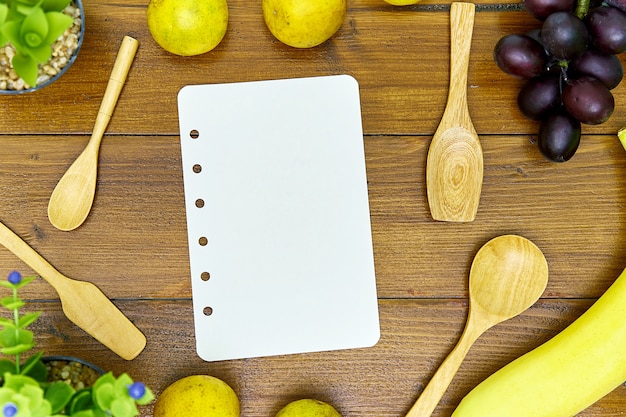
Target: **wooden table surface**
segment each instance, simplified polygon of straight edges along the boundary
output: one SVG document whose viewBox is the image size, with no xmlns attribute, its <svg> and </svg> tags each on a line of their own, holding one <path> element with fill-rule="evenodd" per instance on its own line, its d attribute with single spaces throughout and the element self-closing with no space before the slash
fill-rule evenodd
<svg viewBox="0 0 626 417">
<path fill-rule="evenodd" d="M 521 117 L 514 102 L 522 82 L 504 74 L 493 64 L 492 48 L 504 34 L 525 32 L 539 24 L 516 4 L 487 0 L 477 5 L 469 74 L 469 109 L 484 150 L 484 185 L 476 221 L 459 224 L 436 222 L 430 217 L 425 190 L 425 164 L 428 145 L 444 109 L 447 93 L 449 61 L 449 5 L 427 0 L 413 7 L 393 7 L 380 0 L 350 0 L 346 21 L 332 40 L 313 49 L 297 50 L 275 41 L 263 23 L 260 1 L 229 0 L 230 18 L 227 36 L 215 50 L 197 57 L 179 57 L 165 52 L 151 39 L 146 22 L 147 0 L 85 0 L 86 33 L 79 59 L 60 81 L 36 93 L 20 96 L 0 96 L 0 219 L 67 276 L 94 282 L 147 335 L 147 349 L 132 362 L 121 359 L 65 319 L 53 289 L 40 278 L 23 293 L 44 314 L 36 326 L 38 347 L 50 354 L 74 354 L 118 373 L 127 371 L 159 392 L 175 380 L 191 374 L 209 374 L 227 381 L 240 396 L 243 417 L 271 417 L 287 402 L 307 396 L 330 402 L 345 416 L 404 416 L 462 332 L 468 308 L 468 276 L 470 264 L 479 247 L 497 235 L 513 233 L 528 237 L 544 251 L 551 272 L 543 299 L 522 315 L 489 330 L 476 342 L 433 416 L 447 416 L 470 389 L 500 367 L 552 337 L 582 313 L 606 290 L 625 266 L 626 247 L 619 242 L 625 233 L 626 155 L 615 134 L 626 122 L 626 84 L 615 88 L 616 110 L 608 123 L 585 127 L 580 149 L 571 161 L 561 164 L 546 162 L 533 144 L 538 125 Z M 382 339 L 370 348 L 208 363 L 196 356 L 176 96 L 184 85 L 316 76 L 348 73 L 359 81 Z M 124 35 L 131 35 L 141 42 L 137 56 L 102 144 L 96 198 L 87 222 L 72 232 L 57 231 L 47 220 L 47 203 L 54 186 L 88 140 L 117 50 Z M 588 416 L 616 416 L 626 414 L 626 388 L 621 387 L 579 415 Z M 34 272 L 6 250 L 0 249 L 0 274 L 17 269 L 28 275 Z"/>
</svg>

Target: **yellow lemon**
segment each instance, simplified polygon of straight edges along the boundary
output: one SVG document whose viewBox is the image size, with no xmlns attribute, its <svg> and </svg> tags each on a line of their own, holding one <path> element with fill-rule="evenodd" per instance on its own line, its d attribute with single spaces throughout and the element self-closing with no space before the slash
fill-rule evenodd
<svg viewBox="0 0 626 417">
<path fill-rule="evenodd" d="M 302 399 L 289 403 L 277 413 L 276 417 L 342 417 L 340 413 L 331 406 L 331 405 L 321 401 L 313 399 Z"/>
<path fill-rule="evenodd" d="M 240 404 L 237 396 L 230 386 L 220 379 L 206 375 L 193 375 L 181 379 L 168 386 L 157 398 L 154 408 L 154 417 L 240 417 Z"/>
<path fill-rule="evenodd" d="M 262 6 L 265 23 L 272 34 L 280 41 L 290 46 L 298 48 L 308 48 L 316 46 L 324 42 L 333 36 L 343 24 L 347 11 L 347 0 L 262 0 Z"/>
<path fill-rule="evenodd" d="M 225 35 L 228 23 L 228 8 L 226 0 L 151 0 L 147 9 L 147 19 L 150 32 L 155 41 L 164 49 L 171 53 L 184 56 L 189 56 L 203 54 L 215 48 L 221 41 Z"/>
<path fill-rule="evenodd" d="M 421 1 L 422 0 L 383 0 L 386 2 L 392 5 L 403 6 L 408 5 L 412 5 L 417 3 Z"/>
</svg>

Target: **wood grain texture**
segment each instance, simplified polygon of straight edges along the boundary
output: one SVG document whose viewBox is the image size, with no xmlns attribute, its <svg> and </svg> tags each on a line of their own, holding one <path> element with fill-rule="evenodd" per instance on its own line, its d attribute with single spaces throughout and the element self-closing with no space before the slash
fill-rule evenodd
<svg viewBox="0 0 626 417">
<path fill-rule="evenodd" d="M 108 351 L 65 319 L 56 303 L 38 302 L 28 307 L 45 312 L 35 328 L 38 335 L 39 348 L 46 347 L 50 354 L 79 354 L 86 359 L 119 373 L 128 370 L 160 392 L 169 384 L 182 377 L 194 374 L 209 374 L 223 379 L 233 387 L 240 397 L 243 417 L 271 417 L 289 401 L 304 397 L 314 397 L 335 404 L 344 417 L 397 417 L 405 414 L 460 335 L 468 306 L 465 300 L 382 300 L 380 304 L 382 337 L 374 348 L 209 363 L 201 361 L 190 348 L 194 343 L 191 300 L 138 300 L 118 301 L 117 305 L 146 333 L 148 343 L 143 353 L 130 364 Z M 470 350 L 456 377 L 432 416 L 449 416 L 459 399 L 475 385 L 502 366 L 547 340 L 570 323 L 590 306 L 590 300 L 542 300 L 522 315 L 501 324 L 486 332 Z M 626 388 L 622 386 L 579 416 L 586 417 L 615 417 L 623 408 Z M 150 407 L 141 414 L 145 417 L 152 415 Z"/>
<path fill-rule="evenodd" d="M 469 114 L 467 99 L 467 79 L 475 12 L 475 4 L 466 2 L 453 2 L 450 9 L 451 32 L 450 81 L 447 100 L 443 115 L 431 142 L 428 153 L 426 171 L 426 185 L 430 212 L 433 219 L 438 221 L 469 222 L 474 220 L 479 206 L 483 177 L 483 154 L 479 139 Z"/>
<path fill-rule="evenodd" d="M 77 354 L 117 373 L 127 370 L 159 392 L 174 380 L 195 373 L 209 373 L 231 383 L 240 397 L 243 417 L 272 417 L 287 401 L 311 396 L 334 403 L 345 417 L 395 417 L 404 416 L 460 336 L 467 313 L 469 265 L 481 245 L 499 234 L 517 234 L 532 240 L 546 255 L 551 276 L 543 298 L 527 312 L 486 332 L 471 349 L 433 416 L 449 416 L 464 394 L 495 370 L 550 338 L 581 314 L 616 278 L 625 266 L 626 248 L 620 241 L 626 230 L 623 214 L 626 198 L 626 154 L 614 134 L 626 124 L 626 83 L 615 88 L 616 111 L 606 124 L 584 127 L 581 146 L 573 159 L 560 165 L 544 161 L 534 144 L 538 125 L 521 117 L 514 101 L 522 82 L 499 72 L 493 61 L 493 47 L 501 35 L 524 32 L 539 25 L 516 2 L 488 0 L 477 3 L 468 76 L 468 108 L 483 148 L 484 166 L 483 188 L 476 218 L 472 223 L 452 224 L 433 221 L 427 204 L 425 178 L 428 146 L 443 113 L 448 91 L 450 42 L 449 3 L 426 0 L 412 7 L 393 7 L 380 0 L 351 0 L 345 24 L 331 41 L 310 50 L 296 50 L 275 41 L 263 23 L 260 3 L 229 0 L 230 21 L 226 38 L 213 52 L 195 57 L 176 57 L 160 49 L 149 35 L 145 16 L 148 0 L 89 0 L 84 4 L 87 17 L 85 41 L 77 62 L 57 83 L 31 95 L 0 98 L 0 220 L 24 239 L 64 275 L 95 283 L 147 335 L 147 349 L 131 363 L 121 359 L 65 319 L 56 293 L 40 278 L 25 290 L 24 297 L 38 302 L 28 308 L 44 310 L 37 346 L 51 354 Z M 185 85 L 339 74 L 352 74 L 360 84 L 364 137 L 382 336 L 374 348 L 211 363 L 201 362 L 195 350 L 176 94 Z M 46 210 L 53 187 L 88 142 L 121 39 L 127 34 L 139 40 L 140 47 L 100 149 L 97 193 L 86 223 L 72 232 L 60 232 L 49 223 Z M 580 415 L 587 417 L 612 417 L 625 413 L 626 389 L 621 387 Z M 0 277 L 15 268 L 27 274 L 33 271 L 8 251 L 0 248 Z"/>
<path fill-rule="evenodd" d="M 243 0 L 229 1 L 229 27 L 223 42 L 209 54 L 183 58 L 172 55 L 161 49 L 150 36 L 145 19 L 147 0 L 116 2 L 98 0 L 85 3 L 86 21 L 84 51 L 61 81 L 45 91 L 22 97 L 2 98 L 3 116 L 0 120 L 0 130 L 7 133 L 90 133 L 108 78 L 105 68 L 111 68 L 121 39 L 126 35 L 134 36 L 140 43 L 135 63 L 109 129 L 109 133 L 122 134 L 130 130 L 138 134 L 177 134 L 176 94 L 186 84 L 233 82 L 347 73 L 354 76 L 361 85 L 364 130 L 368 134 L 433 134 L 445 107 L 449 64 L 449 21 L 447 7 L 434 7 L 434 0 L 414 7 L 393 7 L 380 0 L 355 0 L 351 2 L 344 25 L 331 41 L 313 49 L 299 50 L 286 46 L 275 40 L 264 25 L 260 4 L 252 5 Z M 521 33 L 538 26 L 537 22 L 519 7 L 503 8 L 493 1 L 477 11 L 471 52 L 468 96 L 470 112 L 479 134 L 536 134 L 536 123 L 525 120 L 516 109 L 514 102 L 522 82 L 503 74 L 492 61 L 493 48 L 500 37 L 513 32 Z M 614 133 L 626 120 L 626 106 L 623 98 L 626 85 L 622 84 L 615 89 L 617 111 L 605 125 L 585 128 L 588 133 Z M 18 119 L 29 119 L 29 124 L 15 124 Z M 145 112 L 146 103 L 150 103 L 150 112 Z"/>
</svg>

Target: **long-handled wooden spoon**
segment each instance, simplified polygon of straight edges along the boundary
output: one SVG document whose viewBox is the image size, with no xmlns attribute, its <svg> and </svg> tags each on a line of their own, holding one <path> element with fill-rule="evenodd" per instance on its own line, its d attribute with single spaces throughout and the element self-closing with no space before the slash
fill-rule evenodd
<svg viewBox="0 0 626 417">
<path fill-rule="evenodd" d="M 530 241 L 517 235 L 503 235 L 488 241 L 476 254 L 470 272 L 469 295 L 470 307 L 466 326 L 458 343 L 438 369 L 406 417 L 428 417 L 436 407 L 460 366 L 471 346 L 480 335 L 493 326 L 520 314 L 536 302 L 544 291 L 548 280 L 548 266 L 543 253 Z"/>
<path fill-rule="evenodd" d="M 433 219 L 445 221 L 465 222 L 474 221 L 478 209 L 483 179 L 483 155 L 480 143 L 469 114 L 467 102 L 467 75 L 474 20 L 475 6 L 471 3 L 453 2 L 451 6 L 450 14 L 451 30 L 450 81 L 447 103 L 443 116 L 430 144 L 427 159 L 426 177 L 428 201 Z"/>
<path fill-rule="evenodd" d="M 69 168 L 60 180 L 52 193 L 48 207 L 48 216 L 50 221 L 56 228 L 66 231 L 73 230 L 82 224 L 90 212 L 95 193 L 97 176 L 98 158 L 101 140 L 110 120 L 138 47 L 138 41 L 131 37 L 125 35 L 119 50 L 95 123 L 91 138 L 83 151 Z"/>
<path fill-rule="evenodd" d="M 128 360 L 134 359 L 144 348 L 146 344 L 146 338 L 138 328 L 92 283 L 70 279 L 59 272 L 39 254 L 5 225 L 0 222 L 0 243 L 17 256 L 52 285 L 59 295 L 64 313 L 70 320 L 85 331 L 121 357 Z"/>
</svg>

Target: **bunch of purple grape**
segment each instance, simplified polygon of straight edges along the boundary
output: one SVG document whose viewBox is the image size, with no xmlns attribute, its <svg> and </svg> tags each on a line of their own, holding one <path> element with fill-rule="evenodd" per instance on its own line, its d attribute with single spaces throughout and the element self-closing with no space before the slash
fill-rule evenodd
<svg viewBox="0 0 626 417">
<path fill-rule="evenodd" d="M 605 122 L 613 112 L 615 103 L 611 90 L 621 82 L 624 73 L 621 62 L 617 55 L 626 50 L 626 0 L 605 0 L 600 4 L 591 4 L 587 0 L 538 0 L 523 0 L 524 8 L 541 22 L 541 27 L 522 34 L 509 34 L 499 40 L 495 47 L 494 58 L 499 68 L 506 73 L 526 80 L 517 98 L 518 107 L 522 114 L 529 119 L 540 121 L 537 143 L 540 151 L 548 160 L 559 162 L 567 161 L 574 155 L 580 142 L 582 124 L 596 125 Z"/>
</svg>

